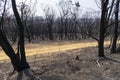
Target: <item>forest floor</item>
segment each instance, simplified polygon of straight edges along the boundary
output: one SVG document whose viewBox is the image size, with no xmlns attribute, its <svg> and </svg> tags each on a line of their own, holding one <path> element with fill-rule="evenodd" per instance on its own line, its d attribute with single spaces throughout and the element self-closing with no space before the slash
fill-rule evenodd
<svg viewBox="0 0 120 80">
<path fill-rule="evenodd" d="M 63 42 L 47 42 L 49 43 L 43 42 L 35 46 L 35 43 L 26 45 L 26 49 L 27 48 L 30 55 L 27 58 L 29 63 L 31 67 L 32 72 L 34 76 L 42 78 L 40 79 L 42 80 L 120 80 L 120 54 L 111 54 L 108 49 L 105 49 L 105 54 L 107 58 L 99 59 L 98 60 L 97 53 L 98 55 L 97 43 L 93 41 L 88 42 L 88 41 L 67 41 Z M 12 66 L 7 58 L 4 59 L 6 60 L 1 59 L 0 64 L 0 80 L 6 80 L 6 78 L 10 80 L 13 80 L 17 78 L 17 76 L 13 75 L 9 75 L 13 70 Z M 39 48 L 38 51 L 34 52 L 33 48 Z M 76 60 L 76 56 L 79 56 L 79 59 Z M 28 78 L 23 78 L 23 80 L 25 80 Z M 32 52 L 33 52 L 35 53 L 33 55 Z M 108 44 L 108 42 L 105 43 Z M 56 46 L 59 45 L 59 47 Z M 41 45 L 42 47 L 39 46 Z M 1 55 L 0 58 L 2 57 Z M 49 48 L 48 46 L 49 44 Z M 54 48 L 51 48 L 52 47 Z M 44 50 L 41 50 L 42 49 Z"/>
<path fill-rule="evenodd" d="M 97 41 L 89 40 L 79 40 L 77 41 L 44 41 L 38 42 L 40 41 L 35 41 L 31 43 L 26 43 L 25 47 L 26 49 L 27 56 L 30 56 L 38 54 L 44 54 L 44 55 L 48 53 L 60 52 L 59 51 L 61 52 L 62 50 L 63 52 L 69 50 L 73 50 L 79 48 L 79 49 L 82 48 L 90 47 L 94 47 L 98 45 Z M 3 50 L 0 48 L 0 60 L 4 60 L 9 58 L 5 55 L 5 54 Z M 15 43 L 13 46 L 13 47 L 17 53 L 17 49 L 16 51 L 17 48 Z M 106 40 L 105 45 L 107 45 L 111 42 L 107 41 Z"/>
</svg>

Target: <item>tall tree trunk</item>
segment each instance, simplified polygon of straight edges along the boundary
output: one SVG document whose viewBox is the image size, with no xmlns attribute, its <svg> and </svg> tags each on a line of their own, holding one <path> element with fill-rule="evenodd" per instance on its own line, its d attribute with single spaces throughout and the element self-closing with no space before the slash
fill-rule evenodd
<svg viewBox="0 0 120 80">
<path fill-rule="evenodd" d="M 18 57 L 15 53 L 12 47 L 8 41 L 5 34 L 3 32 L 1 28 L 0 29 L 0 45 L 6 54 L 10 59 L 14 69 L 15 70 L 19 71 L 21 69 L 20 65 L 20 61 Z M 3 18 L 5 11 L 6 5 L 6 1 L 8 0 L 5 0 L 4 8 L 2 16 L 0 23 L 0 28 L 3 22 L 3 20 L 4 16 Z"/>
<path fill-rule="evenodd" d="M 116 48 L 118 36 L 118 30 L 119 22 L 118 24 L 119 11 L 119 3 L 120 1 L 118 0 L 116 2 L 115 15 L 115 22 L 114 35 L 111 48 L 111 53 L 116 53 Z"/>
<path fill-rule="evenodd" d="M 98 52 L 98 57 L 104 57 L 105 56 L 104 53 L 104 42 L 105 34 L 107 27 L 107 11 L 108 13 L 107 8 L 109 1 L 109 0 L 104 1 L 106 0 L 101 0 L 101 5 L 102 9 L 101 16 L 100 29 L 100 34 L 98 44 L 99 45 L 98 49 L 99 47 Z"/>
<path fill-rule="evenodd" d="M 18 40 L 19 46 L 18 44 L 19 48 L 20 52 L 19 51 L 21 62 L 21 69 L 25 69 L 30 68 L 30 67 L 26 60 L 25 50 L 24 43 L 24 27 L 21 20 L 18 12 L 16 6 L 16 1 L 15 0 L 11 0 L 12 4 L 13 11 L 18 25 L 19 27 L 19 42 Z"/>
</svg>

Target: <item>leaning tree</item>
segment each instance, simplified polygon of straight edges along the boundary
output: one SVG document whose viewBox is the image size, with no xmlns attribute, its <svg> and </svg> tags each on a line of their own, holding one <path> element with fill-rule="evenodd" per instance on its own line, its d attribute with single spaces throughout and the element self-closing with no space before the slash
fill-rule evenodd
<svg viewBox="0 0 120 80">
<path fill-rule="evenodd" d="M 26 59 L 25 49 L 24 38 L 24 27 L 20 17 L 18 11 L 16 7 L 16 0 L 11 0 L 13 12 L 14 12 L 14 16 L 15 16 L 18 27 L 18 42 L 17 49 L 17 53 L 16 53 L 10 44 L 4 32 L 2 31 L 1 26 L 3 22 L 4 18 L 5 9 L 7 1 L 8 0 L 5 0 L 4 9 L 2 15 L 2 17 L 0 23 L 0 45 L 2 49 L 3 49 L 6 54 L 10 59 L 14 69 L 14 71 L 18 71 L 16 72 L 20 73 L 24 71 L 25 74 L 28 76 L 28 75 L 29 73 L 29 77 L 32 79 L 36 78 L 30 73 L 30 70 L 29 72 L 30 67 Z M 27 70 L 27 73 L 27 75 L 26 72 Z"/>
</svg>

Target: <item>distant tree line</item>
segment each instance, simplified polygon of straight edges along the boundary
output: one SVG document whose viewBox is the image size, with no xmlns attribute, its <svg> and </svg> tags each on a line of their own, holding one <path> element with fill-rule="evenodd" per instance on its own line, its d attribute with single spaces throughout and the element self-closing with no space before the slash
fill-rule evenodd
<svg viewBox="0 0 120 80">
<path fill-rule="evenodd" d="M 32 12 L 31 8 L 29 6 L 22 2 L 19 7 L 20 14 L 21 20 L 24 26 L 25 32 L 25 39 L 29 41 L 30 42 L 35 39 L 44 40 L 77 40 L 84 39 L 88 38 L 93 35 L 98 36 L 99 32 L 100 18 L 94 17 L 93 18 L 90 14 L 89 16 L 89 12 L 86 12 L 84 16 L 85 17 L 80 18 L 79 11 L 79 6 L 80 8 L 79 2 L 76 2 L 73 6 L 72 2 L 66 1 L 67 2 L 63 1 L 62 3 L 62 0 L 59 4 L 59 10 L 60 16 L 56 16 L 53 10 L 49 7 L 43 9 L 43 11 L 45 15 L 44 17 L 35 16 Z M 18 26 L 15 20 L 15 17 L 13 16 L 7 16 L 5 17 L 4 18 L 4 26 L 3 30 L 8 38 L 10 40 L 14 42 L 16 41 L 18 32 Z"/>
<path fill-rule="evenodd" d="M 88 35 L 93 35 L 98 36 L 100 20 L 99 18 L 86 18 L 78 19 L 75 23 L 74 18 L 70 18 L 64 19 L 63 20 L 61 24 L 61 19 L 60 17 L 56 18 L 56 19 L 52 17 L 48 17 L 47 19 L 41 18 L 43 17 L 37 17 L 33 18 L 31 17 L 25 24 L 24 22 L 25 28 L 25 37 L 30 43 L 32 39 L 33 40 L 35 39 L 46 40 L 77 40 L 89 38 L 91 37 Z M 14 17 L 8 17 L 10 18 L 6 18 L 5 24 L 6 23 L 4 26 L 4 31 L 8 38 L 9 39 L 13 41 L 14 42 L 17 38 L 18 29 L 16 28 L 18 28 L 15 22 L 15 21 Z"/>
</svg>

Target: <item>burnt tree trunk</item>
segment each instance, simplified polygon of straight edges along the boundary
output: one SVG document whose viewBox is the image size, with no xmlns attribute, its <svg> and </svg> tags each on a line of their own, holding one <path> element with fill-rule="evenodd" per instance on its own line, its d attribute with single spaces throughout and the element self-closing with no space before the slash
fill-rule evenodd
<svg viewBox="0 0 120 80">
<path fill-rule="evenodd" d="M 4 33 L 1 28 L 0 29 L 0 45 L 6 54 L 10 59 L 13 66 L 14 70 L 20 71 L 21 70 L 20 61 L 18 57 L 15 53 L 12 47 L 8 41 L 5 34 Z M 0 24 L 0 28 L 2 24 L 3 22 L 3 18 L 5 17 L 3 17 L 5 12 L 6 0 L 5 0 L 4 9 L 0 23 Z"/>
<path fill-rule="evenodd" d="M 0 44 L 2 48 L 6 54 L 10 59 L 13 66 L 14 70 L 20 71 L 21 67 L 20 69 L 20 61 L 18 57 L 15 53 L 13 49 L 9 43 L 5 35 L 2 33 L 1 28 L 0 30 Z"/>
<path fill-rule="evenodd" d="M 100 29 L 100 34 L 98 44 L 98 49 L 99 47 L 98 52 L 98 57 L 104 57 L 105 56 L 104 53 L 104 42 L 105 34 L 107 27 L 107 11 L 108 13 L 107 8 L 109 1 L 110 0 L 103 1 L 105 0 L 101 0 L 101 4 L 102 8 L 101 16 Z"/>
<path fill-rule="evenodd" d="M 118 36 L 118 30 L 119 22 L 118 24 L 119 12 L 119 3 L 120 1 L 118 0 L 116 2 L 115 15 L 115 21 L 114 34 L 111 48 L 111 53 L 116 53 L 116 48 Z"/>
<path fill-rule="evenodd" d="M 20 60 L 21 66 L 21 70 L 30 68 L 30 67 L 26 60 L 25 50 L 24 41 L 24 27 L 21 20 L 18 12 L 16 6 L 16 1 L 15 0 L 11 0 L 12 4 L 12 7 L 16 20 L 19 27 L 19 35 L 18 33 L 19 37 L 18 41 L 19 40 L 18 42 L 20 44 L 18 45 L 19 47 L 19 53 L 17 54 L 20 54 Z"/>
</svg>

